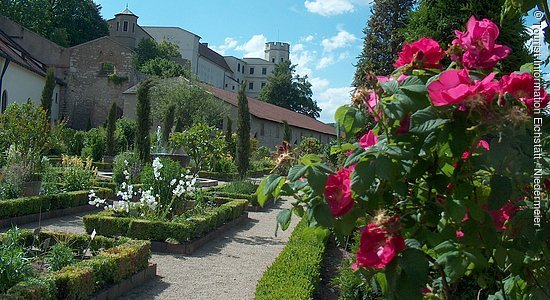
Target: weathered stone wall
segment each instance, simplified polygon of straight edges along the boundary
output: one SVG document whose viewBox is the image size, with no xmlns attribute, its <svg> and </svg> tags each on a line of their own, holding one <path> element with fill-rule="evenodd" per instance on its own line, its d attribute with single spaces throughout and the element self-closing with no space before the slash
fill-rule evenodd
<svg viewBox="0 0 550 300">
<path fill-rule="evenodd" d="M 65 100 L 62 106 L 62 113 L 70 126 L 79 129 L 86 129 L 90 121 L 93 127 L 102 125 L 106 121 L 112 101 L 116 101 L 118 106 L 122 108 L 124 104 L 122 94 L 126 90 L 137 83 L 138 75 L 132 63 L 133 51 L 108 37 L 103 37 L 71 48 L 69 75 L 67 81 L 67 89 L 65 95 Z M 108 78 L 108 73 L 101 69 L 103 63 L 112 63 L 117 76 L 129 78 L 120 84 L 116 84 Z"/>
</svg>

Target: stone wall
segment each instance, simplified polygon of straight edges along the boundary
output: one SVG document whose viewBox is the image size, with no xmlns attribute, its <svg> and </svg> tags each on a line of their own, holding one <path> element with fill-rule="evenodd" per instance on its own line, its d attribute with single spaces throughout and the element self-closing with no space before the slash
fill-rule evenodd
<svg viewBox="0 0 550 300">
<path fill-rule="evenodd" d="M 133 51 L 108 37 L 103 37 L 71 48 L 69 75 L 67 81 L 67 89 L 61 109 L 63 115 L 71 127 L 79 129 L 86 129 L 89 123 L 94 127 L 102 125 L 107 119 L 110 107 L 114 100 L 122 110 L 123 104 L 122 93 L 130 87 L 136 84 L 138 80 L 138 75 L 132 63 Z M 117 84 L 108 78 L 110 71 L 105 71 L 104 64 L 111 64 L 115 73 L 120 77 L 127 77 L 127 81 Z"/>
</svg>

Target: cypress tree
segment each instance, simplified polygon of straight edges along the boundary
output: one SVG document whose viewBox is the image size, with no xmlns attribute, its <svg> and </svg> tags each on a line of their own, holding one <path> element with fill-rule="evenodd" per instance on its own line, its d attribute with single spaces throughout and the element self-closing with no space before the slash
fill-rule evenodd
<svg viewBox="0 0 550 300">
<path fill-rule="evenodd" d="M 227 117 L 227 124 L 225 137 L 225 141 L 228 146 L 231 142 L 232 144 L 232 121 L 230 117 Z"/>
<path fill-rule="evenodd" d="M 246 81 L 242 83 L 242 84 L 239 90 L 238 97 L 238 114 L 237 127 L 236 156 L 236 160 L 238 172 L 241 179 L 245 178 L 249 167 L 250 147 L 250 115 L 249 111 L 248 102 L 245 92 L 245 88 L 247 85 Z"/>
<path fill-rule="evenodd" d="M 147 79 L 140 84 L 137 91 L 137 105 L 136 110 L 137 124 L 135 142 L 135 146 L 138 156 L 142 162 L 147 163 L 150 159 L 150 145 L 149 132 L 151 124 L 151 119 L 150 115 L 151 109 L 149 95 L 149 90 L 153 87 L 154 83 L 152 79 Z"/>
<path fill-rule="evenodd" d="M 285 119 L 283 122 L 283 131 L 284 129 L 283 137 L 283 141 L 285 141 L 289 143 L 291 143 L 292 136 L 292 132 L 290 127 L 287 121 Z"/>
<path fill-rule="evenodd" d="M 53 93 L 56 85 L 55 78 L 55 71 L 53 68 L 49 68 L 46 74 L 45 83 L 45 85 L 42 91 L 41 100 L 41 105 L 44 110 L 46 113 L 48 120 L 52 119 L 51 118 L 51 110 Z"/>
<path fill-rule="evenodd" d="M 415 0 L 375 0 L 371 9 L 371 16 L 366 25 L 363 31 L 365 35 L 363 49 L 358 62 L 354 82 L 355 87 L 365 85 L 366 81 L 365 77 L 368 71 L 378 75 L 388 76 L 394 69 L 393 64 L 401 47 L 404 40 L 399 31 L 403 29 L 408 23 L 409 15 Z"/>
<path fill-rule="evenodd" d="M 115 151 L 115 133 L 116 129 L 117 113 L 117 107 L 116 102 L 113 102 L 112 104 L 109 112 L 107 125 L 106 132 L 106 154 L 109 156 L 113 156 Z"/>
<path fill-rule="evenodd" d="M 162 133 L 163 143 L 164 141 L 165 145 L 167 144 L 169 140 L 170 134 L 174 125 L 175 113 L 175 108 L 176 110 L 174 103 L 167 108 L 167 109 L 163 124 Z"/>
</svg>

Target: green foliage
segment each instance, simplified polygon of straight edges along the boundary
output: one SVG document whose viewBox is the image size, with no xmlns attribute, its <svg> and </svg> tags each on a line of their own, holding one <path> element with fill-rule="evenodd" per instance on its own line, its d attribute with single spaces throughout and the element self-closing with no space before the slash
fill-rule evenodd
<svg viewBox="0 0 550 300">
<path fill-rule="evenodd" d="M 178 162 L 168 158 L 161 158 L 160 161 L 162 168 L 158 171 L 160 175 L 159 178 L 155 178 L 154 169 L 151 165 L 144 166 L 140 175 L 144 190 L 152 189 L 153 190 L 152 194 L 155 195 L 160 206 L 165 207 L 167 206 L 175 208 L 176 204 L 172 202 L 174 185 L 169 183 L 173 180 L 180 180 L 187 174 L 187 170 L 182 167 Z"/>
<path fill-rule="evenodd" d="M 330 232 L 329 230 L 318 228 L 309 228 L 305 219 L 298 223 L 287 244 L 281 253 L 274 262 L 263 275 L 256 286 L 255 299 L 259 300 L 264 299 L 313 299 L 316 288 L 318 287 L 323 259 L 326 245 Z"/>
<path fill-rule="evenodd" d="M 204 123 L 211 126 L 215 126 L 221 123 L 228 113 L 227 107 L 223 105 L 208 92 L 197 85 L 192 85 L 186 80 L 174 79 L 161 82 L 155 89 L 152 96 L 156 101 L 152 113 L 155 122 L 162 123 L 169 108 L 175 106 L 174 112 L 176 117 L 176 122 L 183 128 L 175 128 L 179 131 L 190 128 L 196 123 Z"/>
<path fill-rule="evenodd" d="M 285 61 L 276 65 L 272 74 L 268 77 L 268 81 L 266 85 L 260 92 L 260 99 L 269 103 L 315 118 L 319 117 L 321 109 L 318 107 L 316 102 L 312 98 L 311 84 L 309 83 L 307 75 L 304 78 L 299 75 L 295 75 L 295 65 L 292 65 L 290 61 Z"/>
<path fill-rule="evenodd" d="M 226 118 L 227 122 L 226 129 L 224 140 L 225 138 L 225 145 L 226 147 L 225 152 L 230 155 L 233 160 L 235 158 L 236 146 L 236 135 L 234 135 L 232 127 L 232 119 L 229 117 Z"/>
<path fill-rule="evenodd" d="M 110 109 L 108 117 L 106 132 L 106 154 L 109 156 L 113 156 L 115 153 L 115 136 L 117 116 L 117 106 L 116 102 L 113 102 Z"/>
<path fill-rule="evenodd" d="M 136 132 L 137 125 L 136 121 L 125 118 L 121 118 L 116 121 L 116 136 L 120 136 L 120 140 L 119 149 L 123 151 L 129 150 L 133 148 Z"/>
<path fill-rule="evenodd" d="M 212 172 L 223 173 L 236 173 L 237 171 L 237 167 L 233 160 L 227 157 L 220 157 L 220 158 L 214 161 L 211 170 Z"/>
<path fill-rule="evenodd" d="M 455 36 L 451 33 L 456 29 L 463 30 L 467 20 L 473 15 L 478 19 L 486 18 L 495 21 L 500 19 L 501 13 L 505 0 L 476 0 L 458 1 L 446 0 L 442 1 L 420 0 L 417 8 L 411 15 L 410 22 L 403 31 L 403 35 L 408 42 L 412 42 L 424 36 L 435 39 L 444 45 L 450 45 Z M 520 66 L 528 62 L 532 62 L 533 58 L 529 54 L 526 43 L 529 38 L 520 15 L 516 15 L 508 18 L 500 24 L 500 35 L 497 43 L 509 46 L 513 50 L 506 60 L 501 62 L 503 71 L 508 72 L 519 70 Z"/>
<path fill-rule="evenodd" d="M 58 194 L 62 192 L 73 191 L 80 191 L 88 189 L 94 185 L 96 176 L 97 169 L 93 167 L 91 159 L 83 160 L 79 157 L 73 155 L 72 157 L 63 155 L 61 165 L 60 167 L 56 168 L 49 166 L 45 168 L 44 174 L 42 180 L 42 184 L 43 194 L 47 195 Z"/>
<path fill-rule="evenodd" d="M 209 189 L 208 192 L 217 197 L 222 197 L 234 199 L 247 199 L 252 206 L 259 206 L 257 199 L 256 191 L 259 186 L 249 181 L 237 181 L 235 182 L 231 182 L 227 184 L 220 187 L 214 187 Z"/>
<path fill-rule="evenodd" d="M 41 100 L 41 105 L 46 114 L 49 121 L 51 117 L 51 109 L 53 93 L 56 85 L 55 74 L 55 69 L 51 68 L 49 68 L 46 74 L 45 83 L 45 85 L 42 91 Z"/>
<path fill-rule="evenodd" d="M 112 216 L 112 212 L 109 211 L 95 215 L 88 215 L 83 218 L 84 224 L 87 232 L 91 232 L 95 229 L 98 234 L 109 236 L 118 236 L 123 235 L 131 238 L 165 242 L 163 241 L 171 240 L 183 243 L 202 236 L 222 225 L 241 216 L 244 212 L 248 204 L 247 200 L 235 200 L 223 204 L 206 212 L 200 216 L 175 218 L 170 222 L 163 222 Z"/>
<path fill-rule="evenodd" d="M 161 78 L 171 78 L 181 76 L 188 78 L 190 77 L 190 71 L 184 67 L 177 63 L 171 60 L 165 58 L 157 57 L 147 61 L 139 67 L 139 71 L 145 74 L 157 76 Z"/>
<path fill-rule="evenodd" d="M 151 124 L 151 118 L 150 89 L 154 86 L 154 81 L 151 79 L 147 79 L 139 85 L 137 93 L 137 100 L 136 117 L 137 121 L 135 141 L 136 152 L 143 163 L 150 161 L 150 148 L 149 131 Z"/>
<path fill-rule="evenodd" d="M 12 199 L 4 201 L 0 201 L 0 219 L 22 216 L 61 209 L 86 205 L 89 201 L 88 196 L 89 190 L 77 191 L 51 195 L 45 195 Z M 96 194 L 101 197 L 104 198 L 112 197 L 114 195 L 110 189 L 99 188 L 101 189 L 96 189 Z"/>
<path fill-rule="evenodd" d="M 140 175 L 143 166 L 137 155 L 133 152 L 125 152 L 114 157 L 113 163 L 113 175 L 112 177 L 114 182 L 118 185 L 122 184 L 124 181 L 128 184 L 136 184 L 141 182 Z M 127 175 L 123 174 L 126 169 L 128 173 Z M 128 179 L 125 177 L 128 176 Z"/>
<path fill-rule="evenodd" d="M 96 4 L 91 0 L 62 0 L 2 0 L 0 7 L 0 14 L 5 16 L 31 30 L 40 34 L 45 37 L 50 39 L 62 46 L 75 46 L 100 37 L 109 35 L 108 24 L 100 15 L 101 6 Z"/>
<path fill-rule="evenodd" d="M 170 105 L 172 106 L 169 106 L 166 112 L 162 129 L 163 130 L 162 134 L 163 144 L 167 144 L 174 125 L 175 115 L 175 105 Z"/>
<path fill-rule="evenodd" d="M 81 155 L 82 150 L 85 146 L 86 138 L 86 132 L 66 127 L 63 127 L 61 135 L 62 139 L 62 143 L 64 144 L 67 154 L 72 156 L 77 155 Z"/>
<path fill-rule="evenodd" d="M 141 40 L 138 44 L 134 58 L 134 63 L 139 71 L 145 74 L 157 76 L 161 78 L 168 78 L 182 76 L 189 78 L 190 74 L 189 70 L 175 61 L 181 60 L 181 55 L 177 44 L 167 41 L 163 41 L 158 43 L 153 39 L 146 38 Z"/>
<path fill-rule="evenodd" d="M 236 149 L 236 157 L 237 169 L 239 174 L 242 180 L 246 175 L 246 173 L 249 167 L 249 159 L 251 151 L 250 140 L 250 114 L 248 104 L 248 100 L 245 92 L 246 80 L 241 86 L 239 90 L 238 97 L 238 120 L 236 134 L 237 132 Z"/>
<path fill-rule="evenodd" d="M 72 251 L 70 247 L 63 243 L 59 242 L 52 246 L 51 247 L 45 258 L 45 261 L 50 271 L 57 271 L 73 263 L 74 259 Z"/>
<path fill-rule="evenodd" d="M 224 146 L 223 134 L 214 128 L 203 123 L 196 123 L 193 127 L 183 132 L 177 132 L 172 135 L 171 140 L 176 147 L 183 147 L 195 164 L 194 171 L 193 169 L 195 175 L 204 168 L 213 165 L 213 163 L 221 157 Z"/>
<path fill-rule="evenodd" d="M 5 292 L 14 285 L 20 281 L 28 278 L 34 276 L 34 270 L 31 264 L 31 260 L 27 258 L 24 249 L 20 244 L 22 239 L 19 231 L 15 228 L 8 231 L 5 238 L 3 238 L 0 244 L 0 294 Z"/>
<path fill-rule="evenodd" d="M 97 162 L 101 161 L 105 153 L 106 147 L 106 132 L 104 128 L 100 127 L 98 128 L 93 128 L 89 130 L 86 134 L 85 146 L 82 150 L 82 156 L 91 158 L 92 160 Z"/>
<path fill-rule="evenodd" d="M 364 86 L 367 82 L 367 72 L 372 72 L 372 74 L 388 76 L 393 70 L 393 63 L 398 53 L 401 49 L 404 39 L 399 35 L 399 31 L 407 25 L 409 20 L 409 14 L 416 0 L 375 0 L 371 8 L 371 15 L 363 32 L 365 35 L 364 40 L 363 49 L 358 61 L 354 81 L 354 86 Z"/>
<path fill-rule="evenodd" d="M 321 144 L 319 140 L 316 138 L 311 137 L 307 138 L 303 138 L 298 146 L 297 148 L 296 146 L 295 152 L 297 152 L 299 157 L 309 154 L 320 154 L 321 150 Z"/>
</svg>

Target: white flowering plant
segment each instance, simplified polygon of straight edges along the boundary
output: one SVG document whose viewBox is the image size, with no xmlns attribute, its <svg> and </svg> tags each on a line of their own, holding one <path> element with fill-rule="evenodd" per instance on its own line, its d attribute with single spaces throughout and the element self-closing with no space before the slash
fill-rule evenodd
<svg viewBox="0 0 550 300">
<path fill-rule="evenodd" d="M 196 177 L 189 175 L 190 171 L 181 167 L 178 163 L 168 159 L 161 159 L 157 157 L 153 161 L 152 166 L 146 166 L 142 173 L 143 187 L 136 191 L 134 185 L 123 182 L 119 190 L 116 195 L 120 200 L 110 204 L 104 199 L 98 198 L 93 190 L 90 191 L 89 198 L 89 204 L 107 209 L 112 209 L 119 214 L 129 216 L 160 220 L 167 220 L 172 218 L 174 214 L 178 212 L 182 209 L 185 210 L 187 201 L 193 199 L 195 191 Z M 123 172 L 126 180 L 130 179 L 130 171 Z M 139 197 L 139 201 L 131 201 L 135 197 Z"/>
</svg>

